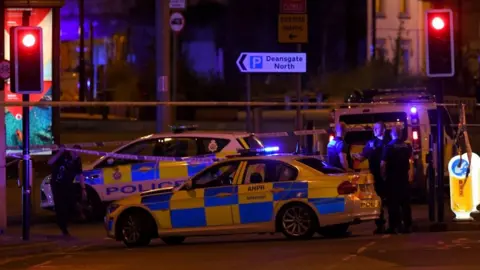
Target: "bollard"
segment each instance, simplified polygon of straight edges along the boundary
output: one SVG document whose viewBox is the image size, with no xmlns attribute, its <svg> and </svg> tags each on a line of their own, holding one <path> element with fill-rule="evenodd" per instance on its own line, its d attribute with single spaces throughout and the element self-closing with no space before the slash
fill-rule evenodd
<svg viewBox="0 0 480 270">
<path fill-rule="evenodd" d="M 450 191 L 451 209 L 455 216 L 455 220 L 459 221 L 466 220 L 473 220 L 470 213 L 477 212 L 476 205 L 477 207 L 479 199 L 478 176 L 479 178 L 478 170 L 480 166 L 480 157 L 476 154 L 472 152 L 471 161 L 469 162 L 467 153 L 455 156 L 451 159 L 448 165 L 449 176 L 450 180 Z"/>
</svg>

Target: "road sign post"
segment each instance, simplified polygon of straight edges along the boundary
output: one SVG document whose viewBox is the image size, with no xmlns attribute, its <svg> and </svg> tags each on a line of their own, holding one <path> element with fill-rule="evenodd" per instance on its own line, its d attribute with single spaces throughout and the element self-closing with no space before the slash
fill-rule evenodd
<svg viewBox="0 0 480 270">
<path fill-rule="evenodd" d="M 176 101 L 177 87 L 177 82 L 178 78 L 177 76 L 178 72 L 177 68 L 178 52 L 178 37 L 179 33 L 183 30 L 185 23 L 185 19 L 181 12 L 173 12 L 170 17 L 170 27 L 173 32 L 172 43 L 172 71 L 171 92 L 172 90 L 171 99 L 172 101 Z"/>
<path fill-rule="evenodd" d="M 246 94 L 247 102 L 251 102 L 251 73 L 294 73 L 301 74 L 306 72 L 306 68 L 307 58 L 305 53 L 281 53 L 259 52 L 245 52 L 240 54 L 236 62 L 237 66 L 242 73 L 246 73 Z M 251 132 L 251 108 L 248 104 L 246 114 L 246 121 L 247 131 Z"/>
<path fill-rule="evenodd" d="M 296 49 L 297 53 L 302 53 L 302 43 L 308 43 L 308 24 L 307 5 L 307 0 L 280 0 L 280 13 L 278 19 L 278 43 L 296 43 Z M 302 83 L 302 74 L 298 74 L 296 80 L 296 90 L 297 102 L 301 101 Z M 301 118 L 301 106 L 297 106 L 296 111 L 296 123 L 297 129 L 302 129 Z"/>
</svg>

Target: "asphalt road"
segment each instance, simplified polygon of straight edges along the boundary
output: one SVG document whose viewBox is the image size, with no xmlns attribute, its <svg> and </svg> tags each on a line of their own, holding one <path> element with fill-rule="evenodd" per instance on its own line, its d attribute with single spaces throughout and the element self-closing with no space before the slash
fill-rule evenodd
<svg viewBox="0 0 480 270">
<path fill-rule="evenodd" d="M 150 247 L 138 249 L 126 249 L 121 244 L 105 240 L 103 245 L 80 248 L 67 252 L 47 254 L 37 256 L 20 258 L 0 265 L 0 269 L 67 269 L 71 270 L 82 269 L 100 270 L 113 269 L 121 270 L 126 269 L 221 269 L 238 270 L 247 269 L 251 270 L 258 269 L 266 270 L 297 269 L 303 270 L 314 269 L 323 269 L 327 270 L 340 269 L 352 270 L 359 269 L 426 269 L 444 270 L 449 269 L 478 269 L 478 254 L 480 250 L 480 232 L 466 232 L 456 233 L 443 233 L 416 234 L 392 236 L 374 236 L 367 233 L 359 233 L 349 237 L 340 239 L 325 239 L 319 237 L 309 241 L 287 241 L 282 236 L 254 235 L 202 238 L 193 238 L 179 246 L 167 246 L 160 242 L 153 243 Z"/>
</svg>

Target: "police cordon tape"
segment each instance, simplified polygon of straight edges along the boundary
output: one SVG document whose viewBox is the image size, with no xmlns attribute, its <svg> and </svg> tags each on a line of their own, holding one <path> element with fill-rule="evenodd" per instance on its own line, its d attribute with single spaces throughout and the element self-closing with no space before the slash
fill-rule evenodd
<svg viewBox="0 0 480 270">
<path fill-rule="evenodd" d="M 57 150 L 61 148 L 72 148 L 76 146 L 83 148 L 90 148 L 112 146 L 119 146 L 127 144 L 132 142 L 139 138 L 135 138 L 134 140 L 124 141 L 97 142 L 72 143 L 68 144 L 50 145 L 33 145 L 29 147 L 32 149 L 44 149 Z M 319 129 L 315 130 L 302 130 L 283 132 L 256 133 L 250 133 L 258 138 L 273 137 L 301 136 L 306 135 L 327 134 L 327 130 L 323 129 Z M 19 146 L 12 147 L 7 147 L 7 150 L 18 150 L 22 148 Z"/>
<path fill-rule="evenodd" d="M 24 107 L 37 106 L 43 107 L 47 106 L 58 107 L 96 107 L 100 106 L 113 107 L 122 106 L 131 107 L 166 106 L 198 107 L 222 107 L 226 106 L 235 107 L 233 106 L 242 107 L 248 106 L 257 107 L 274 106 L 278 107 L 283 106 L 326 106 L 324 107 L 356 106 L 360 107 L 365 106 L 371 107 L 373 103 L 357 103 L 313 102 L 259 102 L 261 101 L 247 102 L 230 101 L 222 102 L 193 102 L 189 101 L 177 102 L 162 102 L 158 101 L 152 102 L 138 102 L 98 101 L 93 102 L 51 101 L 32 101 L 28 102 L 16 101 L 0 102 L 0 106 L 8 107 L 13 106 L 20 106 Z M 437 103 L 431 102 L 437 106 L 448 107 L 458 106 L 461 104 L 455 103 Z M 381 106 L 405 106 L 405 104 L 397 103 L 383 103 L 379 102 L 374 105 Z M 412 106 L 426 104 L 421 102 L 417 103 L 413 102 L 408 104 Z M 480 103 L 475 103 L 475 106 L 480 106 Z"/>
<path fill-rule="evenodd" d="M 73 148 L 63 148 L 68 151 L 91 155 L 102 156 L 106 158 L 112 158 L 128 160 L 149 161 L 157 161 L 155 162 L 161 161 L 166 162 L 185 161 L 191 163 L 202 163 L 215 162 L 219 160 L 218 158 L 206 157 L 188 157 L 184 158 L 176 157 L 149 156 L 126 154 L 121 154 L 110 152 L 100 151 L 88 150 Z M 212 156 L 210 155 L 204 155 L 207 156 Z"/>
<path fill-rule="evenodd" d="M 127 144 L 133 142 L 133 140 L 128 140 L 130 141 L 121 141 L 99 142 L 90 142 L 76 143 L 66 144 L 54 145 L 56 144 L 48 145 L 34 145 L 30 146 L 30 149 L 42 149 L 57 150 L 61 148 L 79 146 L 83 148 L 93 148 L 98 147 L 115 146 L 119 146 Z M 17 150 L 22 148 L 19 146 L 15 146 L 13 147 L 7 147 L 7 150 Z"/>
</svg>

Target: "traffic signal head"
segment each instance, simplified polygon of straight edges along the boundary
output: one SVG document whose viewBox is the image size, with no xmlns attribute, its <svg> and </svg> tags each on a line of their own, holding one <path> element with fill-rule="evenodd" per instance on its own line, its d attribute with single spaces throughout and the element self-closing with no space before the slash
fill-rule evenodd
<svg viewBox="0 0 480 270">
<path fill-rule="evenodd" d="M 426 43 L 426 71 L 428 77 L 454 77 L 455 71 L 454 45 L 453 22 L 452 10 L 447 9 L 442 9 L 440 10 L 430 10 L 426 11 L 426 21 L 425 25 Z"/>
<path fill-rule="evenodd" d="M 11 85 L 11 90 L 13 93 L 24 94 L 34 94 L 43 92 L 43 58 L 42 29 L 39 27 L 20 26 L 18 27 L 12 27 L 11 32 L 10 41 Z"/>
</svg>

